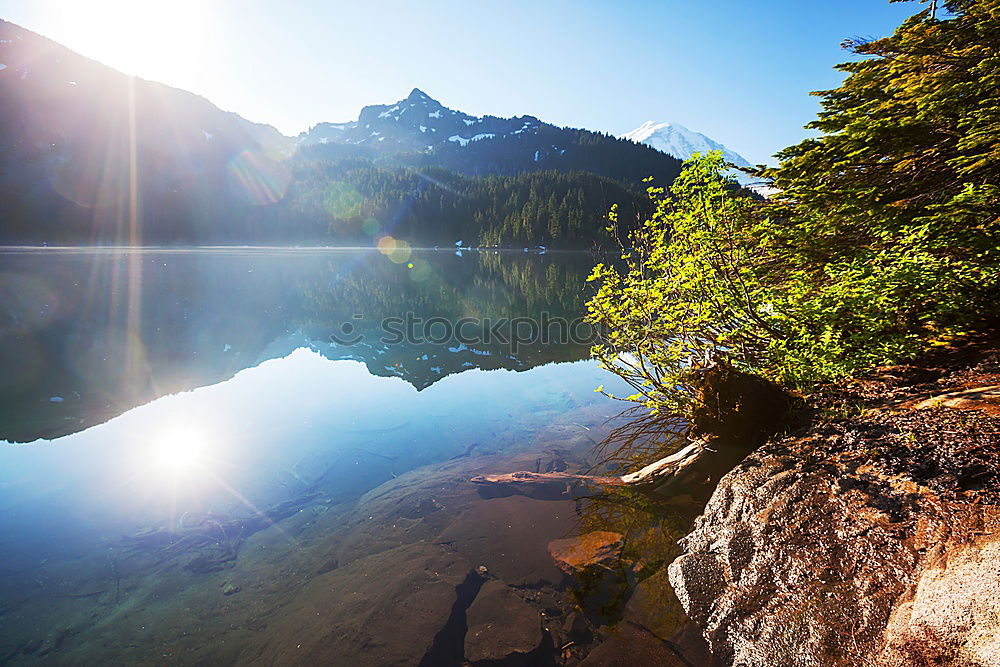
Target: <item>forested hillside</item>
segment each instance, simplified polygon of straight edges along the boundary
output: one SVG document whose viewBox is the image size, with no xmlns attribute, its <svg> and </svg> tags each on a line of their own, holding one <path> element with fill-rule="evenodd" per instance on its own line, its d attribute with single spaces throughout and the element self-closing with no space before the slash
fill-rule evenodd
<svg viewBox="0 0 1000 667">
<path fill-rule="evenodd" d="M 460 240 L 466 245 L 546 245 L 584 247 L 607 241 L 606 212 L 616 203 L 633 221 L 649 210 L 645 199 L 615 181 L 588 173 L 550 171 L 469 178 L 441 168 L 377 168 L 366 162 L 317 162 L 300 164 L 286 202 L 280 203 L 288 219 L 298 220 L 308 232 L 308 225 L 324 224 L 326 237 L 364 243 L 385 234 L 404 239 L 415 239 L 429 245 L 449 245 Z"/>
</svg>

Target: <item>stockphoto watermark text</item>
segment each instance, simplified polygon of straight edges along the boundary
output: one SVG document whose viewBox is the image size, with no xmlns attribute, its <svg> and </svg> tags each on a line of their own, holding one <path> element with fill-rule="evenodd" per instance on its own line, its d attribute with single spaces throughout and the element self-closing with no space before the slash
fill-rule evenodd
<svg viewBox="0 0 1000 667">
<path fill-rule="evenodd" d="M 401 316 L 388 317 L 379 321 L 377 328 L 372 329 L 363 314 L 355 314 L 328 337 L 336 345 L 351 346 L 371 341 L 372 336 L 383 345 L 432 345 L 502 346 L 514 354 L 526 346 L 545 345 L 593 345 L 599 340 L 598 329 L 580 317 L 569 319 L 543 312 L 538 317 L 488 318 L 464 317 L 456 319 L 438 316 L 423 318 L 409 311 Z"/>
</svg>

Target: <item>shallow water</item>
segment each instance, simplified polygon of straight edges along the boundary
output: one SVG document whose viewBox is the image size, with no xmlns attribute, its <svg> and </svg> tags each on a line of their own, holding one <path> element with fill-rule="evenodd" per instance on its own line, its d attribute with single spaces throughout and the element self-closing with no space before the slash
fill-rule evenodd
<svg viewBox="0 0 1000 667">
<path fill-rule="evenodd" d="M 593 391 L 600 384 L 614 388 L 613 378 L 588 360 L 587 330 L 572 323 L 583 307 L 591 258 L 584 254 L 410 252 L 405 256 L 367 251 L 247 251 L 29 251 L 0 253 L 0 441 L 0 605 L 0 662 L 51 661 L 73 663 L 107 660 L 245 662 L 269 655 L 253 636 L 275 626 L 262 620 L 300 595 L 300 586 L 337 566 L 397 547 L 437 540 L 465 557 L 490 558 L 479 537 L 441 539 L 444 533 L 466 535 L 474 494 L 462 486 L 472 472 L 524 465 L 586 468 L 588 452 L 621 406 Z M 511 567 L 508 579 L 554 576 L 520 571 L 502 558 L 490 567 Z M 414 507 L 388 509 L 379 503 L 397 493 Z M 494 503 L 485 516 L 493 517 L 517 504 Z M 567 509 L 559 505 L 562 523 L 573 525 Z M 510 562 L 529 561 L 528 555 L 512 553 Z"/>
</svg>

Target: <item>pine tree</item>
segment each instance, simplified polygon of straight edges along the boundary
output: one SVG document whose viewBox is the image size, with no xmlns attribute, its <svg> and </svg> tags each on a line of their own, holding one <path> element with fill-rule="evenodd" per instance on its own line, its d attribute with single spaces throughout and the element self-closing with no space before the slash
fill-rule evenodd
<svg viewBox="0 0 1000 667">
<path fill-rule="evenodd" d="M 778 154 L 782 166 L 767 173 L 798 213 L 812 213 L 816 228 L 805 228 L 801 241 L 820 241 L 812 244 L 820 256 L 836 257 L 838 253 L 891 234 L 904 234 L 915 226 L 928 225 L 927 235 L 937 237 L 937 248 L 958 253 L 995 252 L 1000 190 L 1000 0 L 947 0 L 941 4 L 953 18 L 934 19 L 929 8 L 908 19 L 889 37 L 868 42 L 848 41 L 844 46 L 866 58 L 838 66 L 849 75 L 838 89 L 814 93 L 822 98 L 822 113 L 808 127 L 824 133 L 819 138 L 809 139 Z"/>
</svg>

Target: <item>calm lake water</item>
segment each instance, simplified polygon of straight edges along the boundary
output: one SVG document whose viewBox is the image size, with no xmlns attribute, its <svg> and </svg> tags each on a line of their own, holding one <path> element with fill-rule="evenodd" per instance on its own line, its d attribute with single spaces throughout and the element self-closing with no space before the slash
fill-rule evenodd
<svg viewBox="0 0 1000 667">
<path fill-rule="evenodd" d="M 156 651 L 187 663 L 171 633 L 194 634 L 199 623 L 185 591 L 203 589 L 210 577 L 217 600 L 240 599 L 242 607 L 262 603 L 247 589 L 236 599 L 218 595 L 246 560 L 247 544 L 277 527 L 276 547 L 281 527 L 295 513 L 349 512 L 365 494 L 424 467 L 457 461 L 531 453 L 557 443 L 565 451 L 586 452 L 621 406 L 593 391 L 599 384 L 614 388 L 613 378 L 588 360 L 589 330 L 576 322 L 587 295 L 585 278 L 595 260 L 587 254 L 302 250 L 52 251 L 0 252 L 0 566 L 0 662 L 130 660 L 155 661 Z M 211 659 L 238 661 L 253 626 L 227 621 L 214 598 L 206 604 L 221 628 L 210 642 L 229 638 L 231 651 Z M 336 526 L 298 521 L 295 540 L 281 542 L 288 553 L 339 538 Z M 174 600 L 186 605 L 194 626 L 163 620 Z M 211 544 L 191 541 L 196 528 L 211 536 Z M 158 576 L 173 582 L 165 592 L 149 582 Z"/>
</svg>

